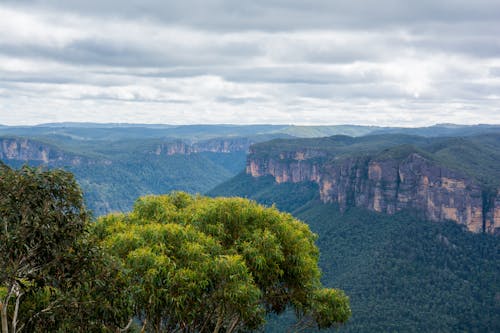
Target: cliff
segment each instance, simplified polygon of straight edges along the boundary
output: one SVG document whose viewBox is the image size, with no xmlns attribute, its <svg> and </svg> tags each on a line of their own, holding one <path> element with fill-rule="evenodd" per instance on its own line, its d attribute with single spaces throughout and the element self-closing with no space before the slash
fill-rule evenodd
<svg viewBox="0 0 500 333">
<path fill-rule="evenodd" d="M 424 214 L 427 219 L 434 221 L 452 220 L 464 226 L 472 232 L 500 233 L 500 189 L 492 193 L 473 178 L 443 165 L 415 150 L 404 151 L 396 157 L 377 155 L 339 156 L 318 150 L 298 149 L 294 151 L 285 151 L 271 155 L 259 152 L 258 147 L 251 147 L 247 162 L 246 173 L 254 177 L 272 175 L 277 183 L 310 181 L 319 184 L 320 199 L 326 203 L 337 203 L 342 211 L 351 206 L 362 207 L 373 211 L 390 214 L 406 209 L 415 210 Z"/>
<path fill-rule="evenodd" d="M 53 146 L 52 145 L 29 139 L 23 138 L 0 138 L 0 160 L 12 160 L 26 162 L 35 162 L 43 164 L 58 165 L 64 164 L 73 165 L 78 165 L 84 162 L 85 159 L 77 155 L 65 152 Z"/>
<path fill-rule="evenodd" d="M 208 152 L 217 153 L 227 153 L 243 151 L 246 152 L 253 141 L 248 138 L 242 138 L 239 137 L 235 138 L 231 138 L 211 139 L 193 143 L 180 140 L 169 142 L 159 143 L 154 146 L 153 150 L 147 151 L 156 155 L 174 155 L 179 154 L 184 155 L 188 155 L 196 153 Z"/>
<path fill-rule="evenodd" d="M 53 145 L 39 141 L 26 138 L 5 137 L 0 139 L 0 160 L 9 160 L 27 162 L 32 162 L 54 166 L 87 164 L 102 163 L 107 165 L 112 163 L 111 160 L 104 158 L 88 158 L 80 154 L 71 153 L 66 149 L 61 149 Z M 187 155 L 205 152 L 221 153 L 242 152 L 246 152 L 253 141 L 247 138 L 222 138 L 220 139 L 213 139 L 192 143 L 180 140 L 157 143 L 143 151 L 138 151 L 133 146 L 130 148 L 139 154 L 143 153 L 157 155 Z M 121 147 L 125 152 L 128 147 Z"/>
</svg>

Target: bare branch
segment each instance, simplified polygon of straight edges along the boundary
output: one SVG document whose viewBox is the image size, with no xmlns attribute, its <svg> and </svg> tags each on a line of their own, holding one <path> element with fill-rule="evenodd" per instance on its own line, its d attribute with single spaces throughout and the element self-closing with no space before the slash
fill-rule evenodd
<svg viewBox="0 0 500 333">
<path fill-rule="evenodd" d="M 126 332 L 130 327 L 133 322 L 133 318 L 131 318 L 128 323 L 124 328 L 118 328 L 118 332 Z"/>
<path fill-rule="evenodd" d="M 25 293 L 22 293 L 18 291 L 16 296 L 16 300 L 14 312 L 12 322 L 12 332 L 15 333 L 17 332 L 17 329 L 16 331 L 18 320 L 17 321 L 19 309 L 21 296 Z"/>
</svg>

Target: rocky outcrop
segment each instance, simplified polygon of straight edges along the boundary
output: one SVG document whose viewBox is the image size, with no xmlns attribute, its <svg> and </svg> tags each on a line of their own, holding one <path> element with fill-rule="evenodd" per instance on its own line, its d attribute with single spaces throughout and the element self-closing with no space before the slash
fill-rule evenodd
<svg viewBox="0 0 500 333">
<path fill-rule="evenodd" d="M 327 158 L 318 153 L 310 154 L 301 151 L 284 153 L 274 156 L 259 157 L 255 152 L 251 151 L 247 163 L 246 172 L 254 177 L 272 175 L 277 183 L 311 181 L 319 184 L 320 199 L 326 203 L 337 203 L 342 211 L 351 206 L 363 207 L 373 211 L 390 214 L 406 209 L 416 210 L 423 213 L 427 219 L 434 221 L 452 220 L 464 226 L 472 232 L 500 233 L 500 190 L 492 195 L 486 193 L 479 183 L 461 173 L 447 168 L 416 153 L 411 153 L 401 159 L 379 159 L 371 157 L 339 158 L 332 156 Z"/>
<path fill-rule="evenodd" d="M 60 157 L 56 152 L 55 154 L 51 148 L 45 145 L 38 143 L 32 141 L 27 139 L 0 139 L 0 159 L 5 160 L 39 161 L 44 163 L 48 163 L 50 159 L 59 159 Z"/>
<path fill-rule="evenodd" d="M 253 142 L 247 138 L 231 138 L 227 139 L 213 139 L 192 143 L 185 142 L 180 140 L 158 144 L 149 152 L 158 155 L 174 155 L 178 154 L 183 155 L 189 155 L 195 153 L 209 152 L 218 153 L 228 153 L 242 151 L 247 151 L 249 147 Z"/>
<path fill-rule="evenodd" d="M 65 166 L 69 165 L 76 166 L 82 164 L 93 164 L 98 162 L 93 159 L 91 159 L 64 151 L 52 145 L 34 140 L 23 138 L 0 138 L 0 160 L 7 161 L 17 161 L 44 164 L 52 166 Z M 111 161 L 103 160 L 101 162 L 107 165 L 111 164 Z"/>
</svg>

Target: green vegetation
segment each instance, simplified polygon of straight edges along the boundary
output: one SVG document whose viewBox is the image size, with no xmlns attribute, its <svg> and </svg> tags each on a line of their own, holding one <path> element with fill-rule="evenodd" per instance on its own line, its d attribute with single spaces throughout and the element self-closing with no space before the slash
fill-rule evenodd
<svg viewBox="0 0 500 333">
<path fill-rule="evenodd" d="M 464 138 L 450 138 L 447 140 L 436 140 L 439 141 L 424 148 L 433 154 L 436 160 L 444 165 L 467 174 L 473 177 L 486 187 L 492 189 L 500 186 L 500 134 L 488 134 Z"/>
<path fill-rule="evenodd" d="M 312 183 L 276 184 L 271 177 L 253 178 L 249 175 L 241 174 L 211 191 L 211 195 L 235 195 L 244 196 L 288 211 L 298 218 L 308 223 L 313 231 L 319 235 L 318 246 L 321 252 L 320 265 L 323 272 L 322 280 L 325 285 L 339 287 L 349 295 L 353 314 L 348 323 L 340 328 L 339 332 L 500 332 L 500 303 L 498 297 L 500 293 L 500 244 L 494 235 L 468 233 L 455 223 L 435 223 L 422 220 L 409 211 L 390 216 L 352 208 L 341 214 L 336 206 L 323 204 L 317 200 L 318 189 Z M 292 324 L 294 320 L 290 313 L 277 317 L 271 316 L 265 332 L 282 332 L 284 326 Z M 295 203 L 287 196 L 295 192 Z"/>
<path fill-rule="evenodd" d="M 310 222 L 311 228 L 321 236 L 318 242 L 322 255 L 320 264 L 324 272 L 324 284 L 339 286 L 350 295 L 353 312 L 352 322 L 340 331 L 353 332 L 394 331 L 415 332 L 431 331 L 438 332 L 497 332 L 500 328 L 498 295 L 500 291 L 499 264 L 500 245 L 494 236 L 468 233 L 452 222 L 438 224 L 421 220 L 408 213 L 386 216 L 352 208 L 342 216 L 335 207 L 311 203 L 295 214 L 304 220 Z"/>
<path fill-rule="evenodd" d="M 134 139 L 153 139 L 166 138 L 173 139 L 204 140 L 219 137 L 253 137 L 257 135 L 287 137 L 300 137 L 304 138 L 323 137 L 338 135 L 346 135 L 355 137 L 368 135 L 389 134 L 399 134 L 416 135 L 425 137 L 462 136 L 470 136 L 485 133 L 498 133 L 500 129 L 499 125 L 477 125 L 473 126 L 444 124 L 427 127 L 415 128 L 405 128 L 349 125 L 304 126 L 284 125 L 186 125 L 182 126 L 158 124 L 107 124 L 85 123 L 56 123 L 34 126 L 0 126 L 0 135 L 14 135 L 35 137 L 51 137 L 58 141 L 67 139 L 81 141 L 86 140 L 111 141 L 120 141 Z"/>
<path fill-rule="evenodd" d="M 384 149 L 406 144 L 419 145 L 425 145 L 433 140 L 422 137 L 400 134 L 394 135 L 383 135 L 366 136 L 357 138 L 343 135 L 338 135 L 322 138 L 296 139 L 277 139 L 265 142 L 255 144 L 252 149 L 252 153 L 258 157 L 263 157 L 276 156 L 282 153 L 301 151 L 314 151 L 322 154 L 318 156 L 333 158 L 345 157 L 362 156 L 369 154 L 374 154 Z"/>
<path fill-rule="evenodd" d="M 164 193 L 174 190 L 183 190 L 192 193 L 202 193 L 222 182 L 229 179 L 242 169 L 245 164 L 245 151 L 240 151 L 225 153 L 208 152 L 188 154 L 177 154 L 169 155 L 165 153 L 158 155 L 154 154 L 155 148 L 166 143 L 158 140 L 128 140 L 116 142 L 61 140 L 57 143 L 53 142 L 48 138 L 32 140 L 34 147 L 40 146 L 50 151 L 49 157 L 55 160 L 47 166 L 63 168 L 73 173 L 85 193 L 85 200 L 88 206 L 97 216 L 114 211 L 126 211 L 130 210 L 136 198 L 142 195 Z M 32 165 L 41 165 L 43 161 L 27 160 L 5 160 L 10 166 L 18 168 L 25 163 Z"/>
<path fill-rule="evenodd" d="M 241 198 L 220 198 L 194 197 L 181 192 L 162 196 L 145 196 L 137 201 L 132 212 L 125 215 L 109 215 L 98 220 L 93 231 L 107 251 L 122 262 L 126 276 L 130 283 L 130 294 L 134 302 L 137 316 L 147 331 L 217 332 L 221 331 L 232 332 L 258 328 L 263 324 L 266 313 L 280 313 L 289 307 L 294 309 L 300 320 L 300 327 L 326 328 L 346 321 L 350 315 L 347 297 L 339 290 L 322 288 L 320 281 L 320 272 L 317 265 L 319 252 L 314 244 L 316 237 L 306 225 L 296 220 L 292 216 Z"/>
<path fill-rule="evenodd" d="M 347 158 L 404 158 L 411 152 L 416 152 L 443 165 L 471 176 L 485 186 L 485 198 L 489 197 L 494 188 L 500 185 L 500 159 L 499 126 L 480 125 L 476 126 L 441 125 L 424 128 L 386 128 L 344 125 L 340 126 L 311 126 L 257 125 L 247 126 L 213 125 L 173 126 L 165 125 L 96 124 L 64 123 L 30 127 L 1 127 L 0 134 L 4 137 L 27 137 L 38 143 L 50 146 L 54 152 L 62 153 L 62 158 L 48 167 L 61 167 L 74 173 L 84 192 L 87 205 L 98 216 L 114 211 L 127 211 L 131 209 L 135 198 L 142 195 L 167 193 L 172 190 L 181 190 L 193 193 L 203 193 L 234 176 L 245 167 L 245 149 L 229 153 L 214 153 L 206 152 L 187 155 L 155 155 L 156 148 L 162 144 L 176 142 L 201 143 L 219 139 L 241 139 L 258 143 L 251 149 L 256 157 L 265 158 L 285 152 L 293 153 L 298 149 L 310 151 L 319 159 L 335 162 Z M 3 160 L 11 166 L 18 167 L 24 164 L 39 165 L 42 161 L 20 160 Z M 310 137 L 336 135 L 327 138 L 291 139 L 291 137 Z M 67 162 L 75 158 L 83 160 L 79 165 Z M 459 135 L 464 137 L 443 137 L 443 135 Z M 493 133 L 479 135 L 483 132 Z"/>
<path fill-rule="evenodd" d="M 389 134 L 373 135 L 355 138 L 346 136 L 335 136 L 324 138 L 300 139 L 277 139 L 252 145 L 252 156 L 258 159 L 277 158 L 281 154 L 294 153 L 298 151 L 313 151 L 319 160 L 333 163 L 348 158 L 369 158 L 381 160 L 389 159 L 402 160 L 412 153 L 417 153 L 426 158 L 448 168 L 467 175 L 473 178 L 487 189 L 500 187 L 500 133 L 462 137 L 430 138 L 397 134 Z"/>
<path fill-rule="evenodd" d="M 131 155 L 110 165 L 105 164 L 69 166 L 66 169 L 74 173 L 84 192 L 86 201 L 97 216 L 113 211 L 129 211 L 137 197 L 147 194 L 155 194 L 164 193 L 174 190 L 182 190 L 194 193 L 202 193 L 231 177 L 233 173 L 224 167 L 234 165 L 240 168 L 244 165 L 244 154 L 227 154 L 206 153 L 202 154 L 162 156 L 150 155 Z M 220 164 L 213 162 L 220 158 Z"/>
<path fill-rule="evenodd" d="M 183 192 L 176 192 L 170 195 L 141 197 L 131 213 L 110 215 L 101 218 L 95 223 L 89 224 L 89 213 L 83 204 L 83 195 L 72 175 L 66 171 L 24 167 L 14 170 L 1 163 L 0 172 L 0 312 L 1 333 L 32 332 L 119 332 L 142 330 L 140 332 L 236 332 L 258 329 L 264 322 L 266 313 L 281 313 L 287 309 L 293 309 L 299 319 L 298 328 L 326 328 L 345 322 L 351 314 L 348 299 L 341 290 L 325 288 L 321 285 L 318 265 L 319 253 L 314 243 L 316 238 L 307 225 L 286 214 L 241 198 L 221 198 L 195 197 Z"/>
<path fill-rule="evenodd" d="M 278 132 L 291 135 L 291 136 L 304 138 L 323 137 L 337 135 L 360 136 L 367 135 L 371 133 L 376 130 L 381 130 L 382 128 L 374 126 L 367 126 L 345 125 L 323 126 L 296 126 L 292 125 L 282 129 Z"/>
<path fill-rule="evenodd" d="M 242 197 L 252 199 L 264 205 L 269 206 L 275 205 L 279 210 L 283 210 L 289 212 L 293 212 L 308 202 L 314 200 L 319 199 L 319 192 L 318 185 L 312 182 L 294 183 L 288 183 L 276 184 L 273 176 L 266 176 L 255 178 L 245 173 L 240 173 L 231 180 L 216 187 L 207 193 L 209 196 Z"/>
<path fill-rule="evenodd" d="M 15 171 L 1 163 L 0 173 L 0 305 L 2 333 L 31 332 L 66 332 L 70 331 L 91 332 L 114 331 L 120 327 L 125 326 L 131 314 L 127 295 L 120 293 L 124 281 L 120 279 L 116 265 L 103 253 L 94 244 L 88 237 L 86 230 L 88 226 L 88 213 L 83 204 L 82 194 L 72 175 L 62 170 L 47 171 L 25 167 Z"/>
<path fill-rule="evenodd" d="M 210 191 L 210 195 L 242 196 L 291 213 L 309 224 L 311 230 L 319 235 L 321 282 L 327 287 L 342 288 L 349 296 L 353 314 L 348 323 L 338 327 L 350 315 L 345 296 L 340 291 L 323 288 L 320 283 L 315 237 L 307 227 L 290 216 L 241 199 L 214 199 L 178 193 L 167 196 L 149 196 L 139 199 L 132 213 L 108 215 L 89 228 L 88 213 L 82 203 L 82 194 L 71 175 L 62 171 L 45 171 L 21 166 L 25 161 L 8 161 L 20 170 L 0 166 L 0 298 L 3 332 L 115 332 L 127 327 L 131 332 L 144 326 L 147 330 L 246 330 L 260 327 L 266 317 L 265 332 L 283 332 L 286 327 L 309 332 L 328 327 L 343 332 L 500 332 L 500 261 L 500 245 L 494 236 L 468 233 L 453 223 L 432 223 L 421 219 L 413 212 L 402 212 L 390 217 L 350 207 L 343 215 L 336 207 L 318 202 L 318 186 L 313 183 L 276 183 L 272 177 L 253 178 L 243 173 Z M 244 165 L 244 152 L 219 154 L 207 152 L 187 155 L 158 155 L 150 153 L 156 145 L 184 138 L 198 140 L 253 131 L 258 140 L 288 134 L 302 136 L 336 133 L 356 135 L 355 131 L 380 131 L 380 135 L 361 137 L 337 136 L 319 139 L 275 140 L 254 145 L 254 156 L 265 158 L 304 149 L 331 164 L 346 158 L 402 160 L 414 151 L 439 164 L 475 178 L 489 194 L 500 185 L 500 136 L 495 126 L 448 126 L 403 130 L 407 135 L 383 133 L 388 129 L 343 128 L 203 126 L 186 127 L 156 126 L 152 128 L 128 126 L 111 127 L 69 125 L 65 127 L 1 128 L 0 133 L 30 136 L 64 154 L 66 160 L 77 157 L 86 163 L 52 165 L 73 171 L 85 192 L 85 199 L 98 215 L 115 210 L 128 211 L 136 197 L 148 193 L 164 193 L 174 189 L 203 192 L 236 174 Z M 438 136 L 446 133 L 465 136 L 431 138 L 414 135 Z M 464 137 L 486 129 L 493 133 Z"/>
</svg>

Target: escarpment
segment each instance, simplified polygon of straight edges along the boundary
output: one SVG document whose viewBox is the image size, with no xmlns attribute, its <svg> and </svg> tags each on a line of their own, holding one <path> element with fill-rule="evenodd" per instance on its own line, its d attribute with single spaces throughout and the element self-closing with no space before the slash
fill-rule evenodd
<svg viewBox="0 0 500 333">
<path fill-rule="evenodd" d="M 61 150 L 52 145 L 37 141 L 25 138 L 0 138 L 0 160 L 27 162 L 33 162 L 57 166 L 64 165 L 78 165 L 84 163 L 88 163 L 89 161 L 83 157 L 68 153 Z"/>
<path fill-rule="evenodd" d="M 252 146 L 247 161 L 246 173 L 254 177 L 271 175 L 277 183 L 310 181 L 319 184 L 320 198 L 325 203 L 337 203 L 342 211 L 352 206 L 361 207 L 374 211 L 390 214 L 407 209 L 415 210 L 424 214 L 426 218 L 432 221 L 451 220 L 464 226 L 470 231 L 496 234 L 500 233 L 500 188 L 492 193 L 477 181 L 464 173 L 449 168 L 416 152 L 410 152 L 403 157 L 391 158 L 381 158 L 376 155 L 342 156 L 323 154 L 317 151 L 312 154 L 300 149 L 269 155 L 263 154 Z"/>
<path fill-rule="evenodd" d="M 101 163 L 107 165 L 112 164 L 112 161 L 106 158 L 89 158 L 79 154 L 71 153 L 64 149 L 60 149 L 52 144 L 26 138 L 14 138 L 0 138 L 0 160 L 5 160 L 27 162 L 45 164 L 53 166 L 76 165 Z M 187 155 L 206 152 L 219 153 L 246 152 L 253 141 L 247 138 L 232 138 L 226 139 L 222 138 L 220 139 L 211 139 L 203 141 L 191 143 L 180 140 L 168 141 L 155 144 L 144 151 L 136 150 L 137 154 L 168 155 L 166 156 L 179 155 Z"/>
<path fill-rule="evenodd" d="M 217 153 L 227 153 L 243 151 L 243 152 L 247 151 L 249 147 L 253 142 L 248 138 L 230 138 L 228 139 L 224 138 L 218 139 L 216 138 L 193 143 L 191 143 L 180 140 L 156 144 L 153 150 L 150 152 L 156 155 L 188 155 L 196 153 L 208 152 Z"/>
</svg>

